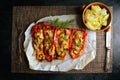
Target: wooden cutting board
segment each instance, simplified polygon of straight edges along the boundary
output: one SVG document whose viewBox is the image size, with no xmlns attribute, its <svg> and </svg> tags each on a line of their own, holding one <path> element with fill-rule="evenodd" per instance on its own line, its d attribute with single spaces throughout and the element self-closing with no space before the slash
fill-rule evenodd
<svg viewBox="0 0 120 80">
<path fill-rule="evenodd" d="M 80 21 L 81 25 L 84 26 L 82 23 L 80 8 L 80 6 L 17 6 L 13 7 L 13 12 L 12 32 L 12 39 L 11 62 L 12 60 L 11 67 L 11 72 L 20 73 L 59 73 L 57 72 L 51 72 L 47 71 L 47 72 L 42 71 L 38 71 L 30 70 L 29 67 L 28 61 L 24 51 L 23 44 L 25 36 L 24 37 L 24 32 L 31 23 L 36 21 L 41 18 L 48 16 L 61 15 L 73 14 L 80 15 Z M 97 45 L 96 58 L 91 62 L 82 70 L 72 70 L 64 73 L 111 73 L 112 71 L 112 55 L 111 53 L 110 60 L 110 70 L 107 72 L 104 71 L 105 59 L 106 50 L 105 45 L 105 32 L 98 32 L 96 36 Z M 18 54 L 21 54 L 21 56 L 22 62 L 19 57 L 20 55 Z M 20 33 L 21 31 L 22 29 L 22 33 Z"/>
</svg>

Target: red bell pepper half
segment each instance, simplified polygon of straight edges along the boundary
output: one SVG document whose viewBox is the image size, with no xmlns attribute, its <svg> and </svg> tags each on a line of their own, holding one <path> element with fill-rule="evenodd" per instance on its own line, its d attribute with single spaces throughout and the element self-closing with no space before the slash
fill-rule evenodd
<svg viewBox="0 0 120 80">
<path fill-rule="evenodd" d="M 55 36 L 54 38 L 55 32 L 55 30 L 51 28 L 53 28 L 53 27 L 49 25 L 46 25 L 45 29 L 44 27 L 44 53 L 48 62 L 51 62 L 55 57 L 55 44 L 54 40 Z"/>
<path fill-rule="evenodd" d="M 56 51 L 57 59 L 64 60 L 64 56 L 65 57 L 69 50 L 69 44 L 70 38 L 69 40 L 70 36 L 71 30 L 67 28 L 56 28 Z"/>
<path fill-rule="evenodd" d="M 86 35 L 87 35 L 86 31 L 77 29 L 72 29 L 71 35 L 70 38 L 70 49 L 69 49 L 71 57 L 74 59 L 77 58 L 83 54 L 85 44 L 86 40 Z"/>
<path fill-rule="evenodd" d="M 35 50 L 34 53 L 35 51 L 37 60 L 41 61 L 45 59 L 45 56 L 43 52 L 43 39 L 44 41 L 43 32 L 42 25 L 40 24 L 35 24 L 32 28 L 32 32 L 31 30 L 32 34 L 32 43 Z"/>
</svg>

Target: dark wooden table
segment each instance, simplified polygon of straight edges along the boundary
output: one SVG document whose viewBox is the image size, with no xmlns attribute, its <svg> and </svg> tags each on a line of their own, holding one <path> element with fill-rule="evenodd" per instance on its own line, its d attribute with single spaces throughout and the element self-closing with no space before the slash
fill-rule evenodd
<svg viewBox="0 0 120 80">
<path fill-rule="evenodd" d="M 11 71 L 15 73 L 17 72 L 18 73 L 54 73 L 52 72 L 48 72 L 38 71 L 30 70 L 28 64 L 29 66 L 28 61 L 26 55 L 24 51 L 23 45 L 24 39 L 24 32 L 31 23 L 36 21 L 41 18 L 52 15 L 52 16 L 57 15 L 72 14 L 81 15 L 81 11 L 80 13 L 79 8 L 81 6 L 14 6 L 13 9 L 13 13 L 12 31 L 12 46 L 11 57 L 12 61 L 11 66 Z M 77 70 L 79 71 L 73 70 L 66 72 L 67 73 L 106 73 L 105 71 L 104 72 L 105 56 L 106 51 L 105 48 L 105 32 L 100 32 L 102 33 L 97 33 L 96 37 L 97 39 L 97 49 L 96 56 L 95 60 L 94 60 L 87 65 L 83 70 Z M 109 73 L 112 72 L 112 56 L 111 54 L 110 65 L 111 63 L 110 69 L 107 73 Z M 19 51 L 22 57 L 22 62 L 20 62 L 19 55 Z M 21 28 L 23 32 L 21 36 L 18 35 L 20 35 L 19 28 Z M 19 36 L 20 38 L 20 47 L 21 47 L 20 49 L 18 45 L 19 43 Z M 58 72 L 53 72 L 56 73 Z"/>
</svg>

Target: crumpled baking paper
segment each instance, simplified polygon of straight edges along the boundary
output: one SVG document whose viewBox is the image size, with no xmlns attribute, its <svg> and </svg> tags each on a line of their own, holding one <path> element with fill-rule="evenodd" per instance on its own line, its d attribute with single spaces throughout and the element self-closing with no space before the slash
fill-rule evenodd
<svg viewBox="0 0 120 80">
<path fill-rule="evenodd" d="M 34 50 L 32 45 L 31 30 L 32 26 L 36 23 L 34 21 L 33 23 L 30 24 L 25 32 L 25 40 L 23 46 L 24 46 L 24 50 L 26 54 L 29 64 L 29 68 L 33 70 L 49 71 L 61 71 L 63 72 L 68 71 L 74 69 L 78 70 L 82 69 L 89 63 L 93 60 L 95 59 L 96 53 L 96 32 L 91 32 L 93 31 L 85 30 L 87 31 L 87 35 L 85 47 L 83 55 L 78 58 L 74 59 L 71 58 L 69 54 L 67 54 L 64 60 L 54 60 L 51 62 L 43 61 L 41 62 L 36 59 L 36 58 L 37 57 L 32 55 Z M 49 22 L 51 20 L 56 20 L 54 19 L 58 18 L 62 21 L 70 20 L 73 19 L 74 21 L 74 23 L 70 26 L 69 27 L 71 28 L 76 27 L 74 28 L 79 27 L 77 24 L 76 17 L 77 19 L 77 15 L 62 15 L 60 16 L 49 16 L 41 19 L 36 22 L 37 23 L 40 22 Z"/>
</svg>

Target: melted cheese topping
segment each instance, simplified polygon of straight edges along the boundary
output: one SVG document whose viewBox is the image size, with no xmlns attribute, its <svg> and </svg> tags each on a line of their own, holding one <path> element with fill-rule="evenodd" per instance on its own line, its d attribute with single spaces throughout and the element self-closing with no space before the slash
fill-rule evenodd
<svg viewBox="0 0 120 80">
<path fill-rule="evenodd" d="M 72 51 L 73 54 L 77 54 L 80 50 L 83 44 L 84 39 L 83 38 L 83 33 L 80 31 L 76 31 L 73 36 Z"/>
<path fill-rule="evenodd" d="M 44 30 L 45 38 L 44 42 L 44 46 L 45 46 L 47 51 L 49 55 L 54 55 L 55 53 L 55 49 L 53 45 L 54 35 L 54 30 L 46 29 L 48 30 Z"/>
<path fill-rule="evenodd" d="M 70 30 L 66 29 L 59 29 L 57 32 L 58 37 L 56 43 L 56 49 L 57 53 L 59 56 L 63 56 L 64 54 L 65 52 L 66 54 L 66 50 L 69 49 L 69 40 Z"/>
<path fill-rule="evenodd" d="M 43 34 L 43 30 L 38 31 L 40 32 L 36 32 L 34 36 L 35 36 L 35 38 L 33 42 L 33 46 L 35 50 L 36 58 L 41 61 L 42 60 L 46 59 L 45 58 L 45 56 L 43 52 L 43 42 L 44 38 Z"/>
</svg>

